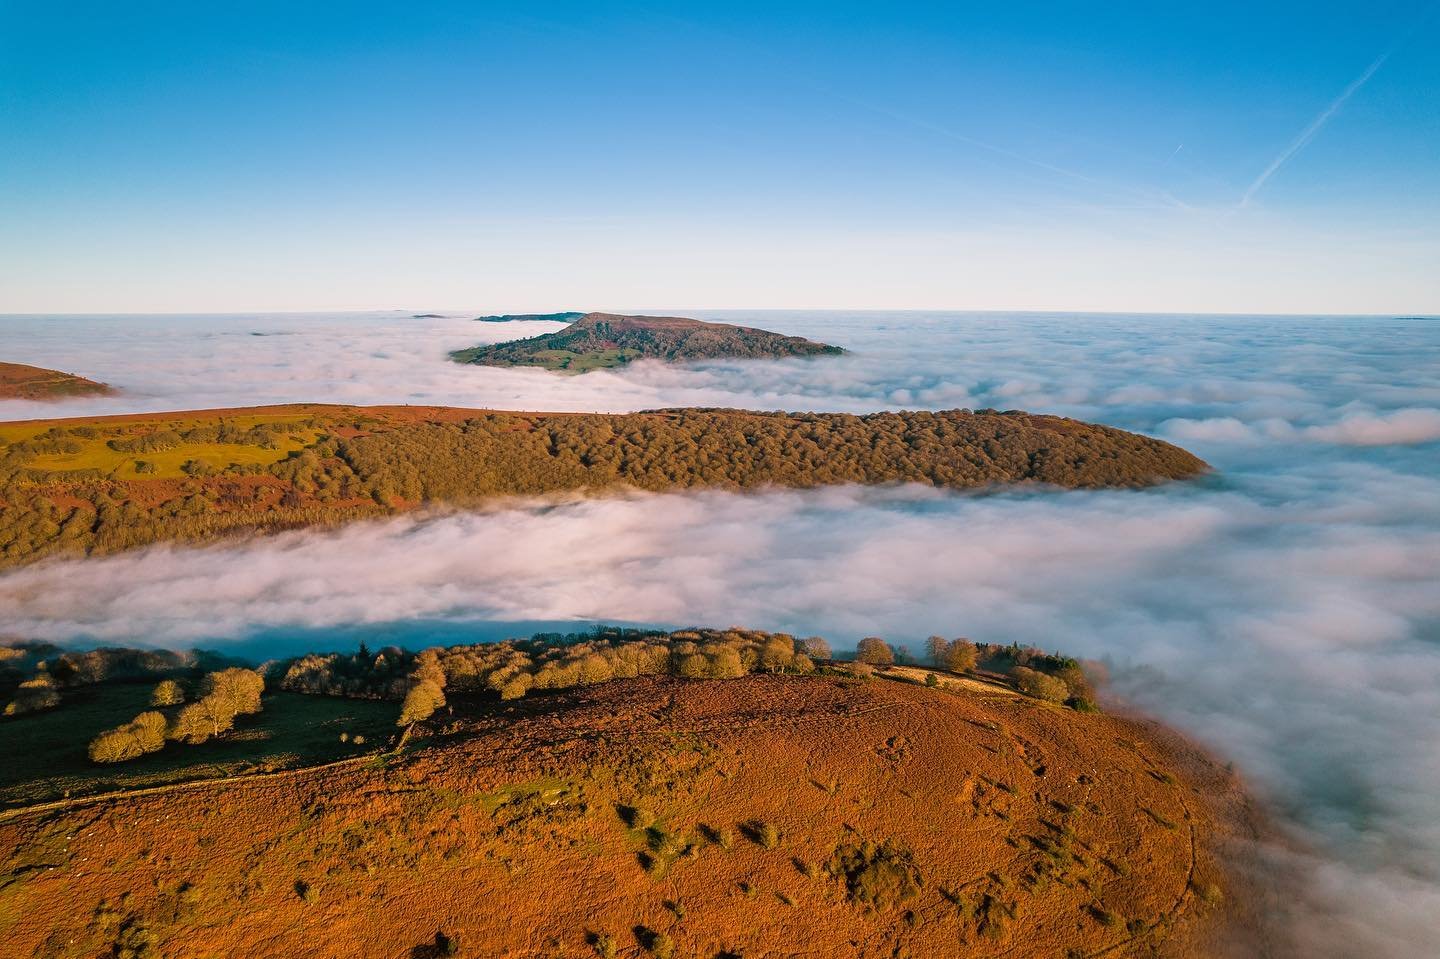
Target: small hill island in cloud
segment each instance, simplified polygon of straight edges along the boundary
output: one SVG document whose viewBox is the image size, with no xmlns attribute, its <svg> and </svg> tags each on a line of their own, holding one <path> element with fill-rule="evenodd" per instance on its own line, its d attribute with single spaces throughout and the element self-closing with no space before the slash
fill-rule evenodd
<svg viewBox="0 0 1440 959">
<path fill-rule="evenodd" d="M 562 321 L 577 316 L 566 329 L 536 337 L 455 351 L 450 355 L 456 362 L 495 366 L 535 366 L 571 373 L 617 367 L 642 359 L 682 362 L 717 359 L 751 359 L 841 355 L 842 348 L 760 329 L 679 317 L 637 316 L 602 313 L 518 315 L 480 318 L 489 321 L 525 319 Z"/>
<path fill-rule="evenodd" d="M 0 399 L 17 399 L 37 401 L 53 401 L 85 396 L 113 395 L 116 391 L 106 384 L 97 382 L 69 373 L 15 363 L 0 362 Z"/>
<path fill-rule="evenodd" d="M 480 316 L 475 319 L 479 322 L 495 323 L 512 322 L 553 322 L 572 323 L 586 315 L 582 312 L 568 311 L 545 314 L 503 314 Z"/>
</svg>

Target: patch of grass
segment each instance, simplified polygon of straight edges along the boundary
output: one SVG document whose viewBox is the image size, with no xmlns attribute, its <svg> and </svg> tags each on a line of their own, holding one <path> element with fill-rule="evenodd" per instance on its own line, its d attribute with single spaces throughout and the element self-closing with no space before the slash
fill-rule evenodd
<svg viewBox="0 0 1440 959">
<path fill-rule="evenodd" d="M 67 472 L 92 469 L 119 479 L 148 478 L 177 478 L 185 475 L 183 465 L 193 460 L 206 461 L 219 470 L 232 465 L 270 465 L 282 461 L 292 453 L 314 444 L 320 434 L 310 429 L 273 434 L 274 449 L 252 444 L 205 442 L 178 442 L 165 448 L 138 452 L 113 449 L 108 442 L 115 437 L 116 426 L 97 431 L 96 437 L 69 437 L 77 451 L 40 454 L 25 464 L 36 470 Z M 226 416 L 224 421 L 243 431 L 261 425 L 294 424 L 308 418 L 274 414 Z M 124 424 L 120 429 L 123 439 L 155 430 L 175 429 L 176 423 L 158 420 Z M 198 424 L 180 424 L 180 430 Z"/>
<path fill-rule="evenodd" d="M 318 764 L 367 752 L 354 741 L 357 733 L 374 747 L 386 743 L 394 730 L 395 703 L 308 695 L 280 691 L 264 695 L 262 712 L 242 720 L 235 733 L 198 745 L 169 744 L 162 750 L 125 763 L 100 766 L 89 760 L 86 747 L 100 731 L 125 723 L 147 708 L 154 683 L 113 682 L 66 690 L 58 708 L 0 721 L 0 805 L 28 805 L 71 796 Z M 338 740 L 340 731 L 351 732 L 349 744 Z"/>
<path fill-rule="evenodd" d="M 1108 929 L 1119 929 L 1122 924 L 1121 917 L 1099 905 L 1093 904 L 1087 908 L 1092 917 L 1101 925 Z"/>
<path fill-rule="evenodd" d="M 1200 901 L 1210 906 L 1215 906 L 1223 902 L 1224 896 L 1219 886 L 1214 883 L 1191 882 L 1191 889 Z"/>
<path fill-rule="evenodd" d="M 631 829 L 642 830 L 650 828 L 656 821 L 654 813 L 647 809 L 637 806 L 620 805 L 615 808 L 622 821 Z"/>
<path fill-rule="evenodd" d="M 845 844 L 837 848 L 827 867 L 828 872 L 845 883 L 847 893 L 852 902 L 870 909 L 884 909 L 912 899 L 923 887 L 923 878 L 908 851 L 888 840 L 879 844 L 867 840 L 858 844 Z"/>
<path fill-rule="evenodd" d="M 1003 939 L 1009 926 L 1019 915 L 1018 905 L 1013 902 L 1006 902 L 992 893 L 986 893 L 981 899 L 976 915 L 979 920 L 977 930 L 982 937 L 993 940 Z"/>
<path fill-rule="evenodd" d="M 642 947 L 657 959 L 672 959 L 675 953 L 675 944 L 673 939 L 666 933 L 643 926 L 636 928 L 636 935 Z"/>
<path fill-rule="evenodd" d="M 1127 877 L 1131 875 L 1132 869 L 1128 862 L 1122 858 L 1110 857 L 1100 859 L 1102 863 L 1118 876 Z"/>
<path fill-rule="evenodd" d="M 699 828 L 702 835 L 706 841 L 727 851 L 733 849 L 735 838 L 735 834 L 733 830 L 726 828 L 719 828 L 703 824 Z"/>
<path fill-rule="evenodd" d="M 817 880 L 822 877 L 823 871 L 819 865 L 811 861 L 795 857 L 792 861 L 798 871 L 803 875 L 812 880 Z"/>
</svg>

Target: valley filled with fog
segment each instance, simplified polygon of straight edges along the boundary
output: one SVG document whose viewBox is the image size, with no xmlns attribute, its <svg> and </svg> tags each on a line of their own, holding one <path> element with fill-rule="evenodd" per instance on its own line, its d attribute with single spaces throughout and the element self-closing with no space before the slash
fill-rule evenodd
<svg viewBox="0 0 1440 959">
<path fill-rule="evenodd" d="M 493 324 L 381 314 L 190 317 L 0 317 L 6 360 L 73 372 L 120 388 L 121 395 L 57 405 L 0 401 L 0 419 L 310 402 L 615 411 L 681 406 L 865 412 L 883 409 L 1008 408 L 1067 415 L 1167 438 L 1206 458 L 1217 471 L 1201 481 L 1144 491 L 951 493 L 913 487 L 735 494 L 638 494 L 520 503 L 511 509 L 399 519 L 193 550 L 164 547 L 92 561 L 48 563 L 0 574 L 4 633 L 71 644 L 116 643 L 285 651 L 396 641 L 408 644 L 501 636 L 511 625 L 601 622 L 748 627 L 827 636 L 839 649 L 872 634 L 919 649 L 931 633 L 1034 645 L 1108 662 L 1114 694 L 1184 730 L 1238 766 L 1297 842 L 1274 857 L 1300 857 L 1311 881 L 1297 898 L 1295 930 L 1314 954 L 1417 955 L 1440 934 L 1440 500 L 1440 322 L 1424 319 L 733 312 L 687 313 L 821 339 L 852 351 L 836 359 L 638 365 L 580 376 L 450 364 L 447 350 L 559 329 L 558 323 Z"/>
</svg>

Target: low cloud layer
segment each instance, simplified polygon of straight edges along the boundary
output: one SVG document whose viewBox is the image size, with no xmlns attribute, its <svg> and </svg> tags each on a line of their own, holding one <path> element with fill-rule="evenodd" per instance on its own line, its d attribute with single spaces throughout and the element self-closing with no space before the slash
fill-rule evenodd
<svg viewBox="0 0 1440 959">
<path fill-rule="evenodd" d="M 106 358 L 104 339 L 42 363 L 123 382 L 104 363 L 160 364 L 167 377 L 153 408 L 241 403 L 245 379 L 267 383 L 265 400 L 315 398 L 367 402 L 439 402 L 549 409 L 618 409 L 691 403 L 801 409 L 990 406 L 1065 413 L 1176 438 L 1218 466 L 1215 478 L 1151 491 L 971 496 L 916 489 L 628 496 L 377 523 L 198 550 L 157 549 L 93 562 L 48 564 L 0 576 L 0 604 L 11 632 L 62 641 L 240 644 L 293 631 L 306 648 L 359 623 L 622 620 L 668 624 L 742 625 L 828 635 L 842 645 L 871 633 L 914 644 L 933 632 L 1056 648 L 1113 662 L 1116 692 L 1230 756 L 1301 840 L 1300 867 L 1308 882 L 1288 895 L 1305 955 L 1403 957 L 1424 954 L 1440 935 L 1440 561 L 1440 328 L 1420 321 L 937 316 L 871 317 L 803 315 L 734 318 L 841 343 L 858 352 L 837 362 L 639 368 L 580 377 L 453 367 L 436 358 L 443 348 L 480 340 L 482 325 L 366 318 L 347 335 L 337 321 L 306 318 L 292 337 L 252 337 L 238 329 L 205 360 L 208 384 L 185 365 L 193 340 L 142 337 L 141 359 Z"/>
<path fill-rule="evenodd" d="M 1022 408 L 1081 417 L 1188 441 L 1254 445 L 1263 442 L 1369 445 L 1416 444 L 1440 440 L 1440 384 L 1430 372 L 1438 360 L 1433 321 L 1348 318 L 1055 316 L 1018 314 L 703 312 L 695 314 L 809 336 L 853 350 L 843 358 L 671 366 L 646 362 L 621 370 L 566 377 L 540 370 L 461 366 L 444 360 L 450 349 L 554 331 L 558 323 L 484 324 L 462 317 L 419 319 L 396 313 L 133 317 L 0 317 L 1 359 L 65 370 L 116 385 L 123 395 L 55 404 L 0 400 L 0 419 L 224 407 L 319 400 L 359 404 L 427 404 L 564 411 L 623 411 L 685 405 L 864 412 L 885 408 Z"/>
</svg>

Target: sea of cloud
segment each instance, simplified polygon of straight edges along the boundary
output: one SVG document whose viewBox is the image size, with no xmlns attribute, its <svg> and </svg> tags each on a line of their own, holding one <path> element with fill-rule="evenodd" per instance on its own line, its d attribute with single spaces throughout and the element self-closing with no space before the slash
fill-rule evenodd
<svg viewBox="0 0 1440 959">
<path fill-rule="evenodd" d="M 1164 436 L 1195 450 L 1218 468 L 1207 480 L 1141 492 L 1014 492 L 967 496 L 914 488 L 612 496 L 598 500 L 522 502 L 484 512 L 415 517 L 197 550 L 160 549 L 83 563 L 53 563 L 0 575 L 0 606 L 8 632 L 65 642 L 244 643 L 290 630 L 307 649 L 364 624 L 604 621 L 751 626 L 827 635 L 842 646 L 870 633 L 916 644 L 931 632 L 1040 645 L 1111 662 L 1115 692 L 1232 758 L 1299 840 L 1299 872 L 1293 931 L 1308 956 L 1422 956 L 1440 937 L 1440 322 L 1424 319 L 736 313 L 726 317 L 834 342 L 855 352 L 838 360 L 637 367 L 579 377 L 448 365 L 445 350 L 513 335 L 514 327 L 390 315 L 192 318 L 0 318 L 3 358 L 80 372 L 125 388 L 122 397 L 66 405 L 75 412 L 173 409 L 301 400 L 611 410 L 698 404 L 786 409 L 999 407 L 1063 413 Z M 10 403 L 0 417 L 53 415 L 53 409 Z"/>
</svg>

